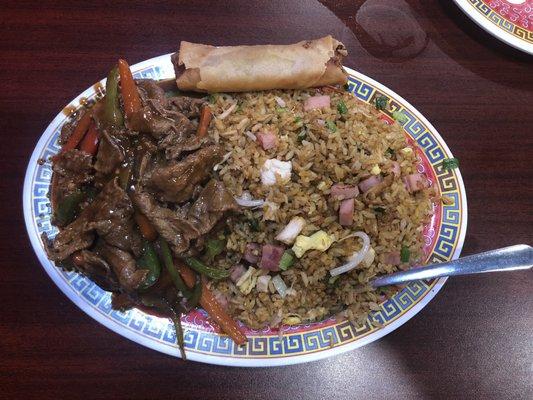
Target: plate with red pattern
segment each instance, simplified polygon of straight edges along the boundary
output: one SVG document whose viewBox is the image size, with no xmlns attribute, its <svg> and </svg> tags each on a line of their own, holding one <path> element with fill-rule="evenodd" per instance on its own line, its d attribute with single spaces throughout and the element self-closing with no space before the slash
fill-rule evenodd
<svg viewBox="0 0 533 400">
<path fill-rule="evenodd" d="M 292 364 L 315 360 L 349 351 L 372 342 L 393 331 L 406 322 L 424 308 L 444 285 L 446 278 L 411 282 L 389 298 L 385 298 L 363 323 L 357 324 L 332 317 L 318 322 L 278 328 L 266 327 L 260 331 L 244 327 L 249 341 L 244 345 L 238 345 L 211 323 L 204 310 L 197 309 L 182 317 L 184 332 L 184 345 L 188 359 L 207 363 L 234 366 L 272 366 Z M 99 323 L 122 336 L 150 348 L 176 357 L 180 356 L 173 324 L 168 319 L 148 314 L 136 308 L 125 311 L 112 309 L 111 295 L 85 276 L 58 268 L 49 260 L 44 249 L 42 234 L 52 237 L 58 230 L 52 223 L 50 202 L 48 195 L 52 173 L 49 159 L 61 149 L 58 140 L 62 126 L 73 118 L 80 109 L 94 103 L 104 95 L 105 80 L 101 80 L 80 94 L 59 112 L 41 136 L 29 161 L 24 184 L 23 204 L 25 221 L 30 241 L 42 266 L 59 289 L 76 305 Z M 465 189 L 459 168 L 446 169 L 443 161 L 454 156 L 435 128 L 410 104 L 396 93 L 370 78 L 346 67 L 349 76 L 347 90 L 363 102 L 375 104 L 377 97 L 386 97 L 389 106 L 379 114 L 384 123 L 393 123 L 394 112 L 404 114 L 401 123 L 406 138 L 414 148 L 419 158 L 418 171 L 427 175 L 429 180 L 448 201 L 436 203 L 433 217 L 423 231 L 425 246 L 425 263 L 445 262 L 460 256 L 467 225 L 467 202 Z M 174 78 L 174 68 L 168 54 L 131 66 L 134 77 L 159 80 Z"/>
<path fill-rule="evenodd" d="M 485 30 L 502 41 L 518 49 L 533 55 L 533 0 L 454 0 L 457 5 L 477 24 Z"/>
</svg>

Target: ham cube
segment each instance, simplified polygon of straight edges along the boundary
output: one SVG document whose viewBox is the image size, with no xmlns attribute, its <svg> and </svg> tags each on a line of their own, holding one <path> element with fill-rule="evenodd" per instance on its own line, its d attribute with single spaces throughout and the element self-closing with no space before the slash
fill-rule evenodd
<svg viewBox="0 0 533 400">
<path fill-rule="evenodd" d="M 382 182 L 383 178 L 379 175 L 374 175 L 364 180 L 359 183 L 359 188 L 361 192 L 365 193 L 375 186 Z"/>
<path fill-rule="evenodd" d="M 338 183 L 331 186 L 331 195 L 334 199 L 339 200 L 343 200 L 347 199 L 354 198 L 359 194 L 359 190 L 357 186 L 352 186 Z"/>
<path fill-rule="evenodd" d="M 340 205 L 339 212 L 339 221 L 340 225 L 345 226 L 351 226 L 353 222 L 354 205 L 354 200 L 352 197 L 351 199 L 347 199 L 342 201 Z"/>
<path fill-rule="evenodd" d="M 331 101 L 330 96 L 326 95 L 321 95 L 319 96 L 313 96 L 308 98 L 304 103 L 304 110 L 307 111 L 315 109 L 325 108 L 329 108 L 330 106 Z"/>
<path fill-rule="evenodd" d="M 279 271 L 279 266 L 281 258 L 285 250 L 284 247 L 270 244 L 265 244 L 262 249 L 262 255 L 260 265 L 261 268 L 266 270 L 273 271 Z"/>
<path fill-rule="evenodd" d="M 416 191 L 422 190 L 429 187 L 429 182 L 425 174 L 420 173 L 416 173 L 407 176 L 403 178 L 406 189 L 411 193 L 418 192 Z"/>
<path fill-rule="evenodd" d="M 257 143 L 258 142 L 264 150 L 268 150 L 274 148 L 276 148 L 278 144 L 278 139 L 276 135 L 274 133 L 270 132 L 260 132 L 256 134 Z"/>
</svg>

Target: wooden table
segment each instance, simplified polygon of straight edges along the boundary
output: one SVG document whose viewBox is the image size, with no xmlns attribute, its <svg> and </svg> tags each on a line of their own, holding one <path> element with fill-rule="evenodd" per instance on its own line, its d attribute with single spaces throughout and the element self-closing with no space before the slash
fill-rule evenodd
<svg viewBox="0 0 533 400">
<path fill-rule="evenodd" d="M 398 399 L 402 398 L 533 399 L 533 297 L 530 272 L 451 279 L 442 291 L 418 316 L 382 340 L 342 356 L 302 365 L 267 369 L 242 369 L 187 363 L 142 347 L 105 329 L 70 303 L 45 274 L 29 246 L 22 218 L 21 191 L 26 162 L 39 136 L 54 115 L 78 93 L 103 76 L 120 55 L 132 63 L 177 50 L 181 39 L 217 44 L 287 43 L 332 33 L 346 44 L 350 54 L 345 64 L 372 77 L 404 96 L 434 124 L 460 161 L 469 201 L 469 224 L 463 254 L 533 241 L 532 166 L 533 140 L 533 59 L 504 45 L 476 27 L 448 0 L 388 0 L 377 6 L 375 1 L 270 1 L 249 0 L 243 1 L 156 1 L 134 2 L 21 1 L 3 2 L 0 11 L 0 63 L 2 74 L 0 101 L 2 143 L 0 147 L 2 212 L 0 216 L 1 287 L 0 336 L 0 398 L 85 398 L 159 398 L 254 399 L 335 398 Z M 379 31 L 390 44 L 403 26 L 417 38 L 401 52 L 372 38 Z"/>
</svg>

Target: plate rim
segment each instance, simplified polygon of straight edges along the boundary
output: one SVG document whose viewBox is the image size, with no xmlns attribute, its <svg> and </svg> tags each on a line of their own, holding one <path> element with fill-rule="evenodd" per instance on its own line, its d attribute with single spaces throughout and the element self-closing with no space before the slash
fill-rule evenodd
<svg viewBox="0 0 533 400">
<path fill-rule="evenodd" d="M 473 21 L 480 27 L 494 37 L 514 48 L 528 54 L 533 55 L 533 44 L 529 44 L 525 40 L 521 40 L 492 22 L 485 16 L 480 11 L 476 10 L 472 3 L 468 0 L 453 0 L 460 9 Z M 494 12 L 496 11 L 490 9 Z"/>
<path fill-rule="evenodd" d="M 34 232 L 31 197 L 32 193 L 31 183 L 37 170 L 36 166 L 40 155 L 45 145 L 55 130 L 57 124 L 65 118 L 60 111 L 48 125 L 41 135 L 32 152 L 26 169 L 22 196 L 25 225 L 33 250 L 41 265 L 48 275 L 65 296 L 89 316 L 105 327 L 120 335 L 141 345 L 172 356 L 179 356 L 177 349 L 146 338 L 133 331 L 129 330 L 114 320 L 107 318 L 79 296 L 58 274 L 54 274 L 45 265 L 50 262 L 42 249 L 38 232 Z M 214 355 L 197 352 L 187 352 L 188 360 L 227 366 L 252 367 L 267 367 L 298 364 L 326 358 L 351 351 L 377 340 L 395 330 L 408 321 L 424 308 L 442 288 L 448 278 L 439 278 L 425 296 L 402 315 L 382 328 L 363 337 L 343 345 L 316 352 L 291 356 L 286 355 L 272 358 L 249 358 Z M 350 75 L 368 82 L 380 91 L 399 101 L 423 123 L 447 153 L 453 154 L 440 134 L 430 122 L 414 107 L 400 95 L 364 74 L 347 67 L 344 67 Z M 461 254 L 468 225 L 468 212 L 466 191 L 460 170 L 458 168 L 455 172 L 457 182 L 460 189 L 462 207 L 460 211 L 462 220 L 458 237 L 451 259 L 457 258 Z M 171 53 L 133 64 L 132 68 L 140 69 L 145 65 L 161 65 L 169 62 Z M 64 108 L 87 95 L 94 92 L 94 84 L 68 103 Z M 104 78 L 100 83 L 105 84 Z"/>
</svg>

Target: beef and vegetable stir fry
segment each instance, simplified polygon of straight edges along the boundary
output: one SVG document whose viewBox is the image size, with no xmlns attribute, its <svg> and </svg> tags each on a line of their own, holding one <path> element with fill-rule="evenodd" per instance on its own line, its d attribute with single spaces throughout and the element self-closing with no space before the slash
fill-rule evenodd
<svg viewBox="0 0 533 400">
<path fill-rule="evenodd" d="M 203 99 L 179 96 L 174 92 L 165 92 L 160 83 L 152 80 L 134 80 L 126 62 L 120 59 L 117 66 L 110 72 L 107 80 L 105 97 L 79 116 L 75 122 L 65 125 L 61 133 L 62 150 L 53 159 L 53 173 L 51 196 L 54 223 L 60 231 L 52 241 L 46 238 L 48 257 L 60 266 L 76 270 L 86 275 L 104 289 L 113 292 L 113 307 L 123 309 L 138 306 L 172 318 L 175 324 L 178 343 L 183 350 L 183 337 L 179 316 L 200 304 L 235 342 L 242 345 L 247 341 L 241 329 L 226 313 L 208 287 L 206 279 L 220 279 L 228 277 L 227 271 L 203 263 L 199 258 L 207 252 L 217 251 L 216 246 L 224 235 L 225 221 L 239 208 L 233 197 L 212 173 L 214 166 L 222 160 L 224 150 L 210 141 L 206 133 L 211 119 L 211 109 Z"/>
</svg>

